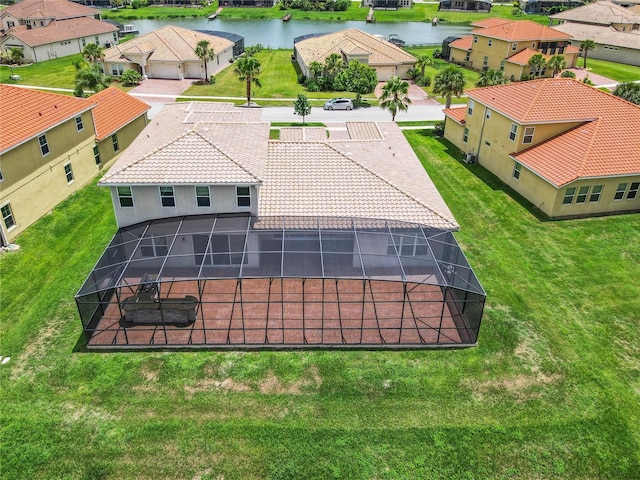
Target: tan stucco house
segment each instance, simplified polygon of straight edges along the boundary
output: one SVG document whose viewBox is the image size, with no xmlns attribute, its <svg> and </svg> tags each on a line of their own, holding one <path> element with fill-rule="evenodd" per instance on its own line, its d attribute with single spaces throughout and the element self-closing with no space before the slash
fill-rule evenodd
<svg viewBox="0 0 640 480">
<path fill-rule="evenodd" d="M 323 64 L 328 56 L 335 53 L 342 57 L 345 63 L 356 60 L 375 69 L 377 74 L 378 81 L 387 81 L 392 77 L 408 78 L 408 71 L 415 65 L 416 59 L 411 55 L 392 43 L 388 41 L 357 29 L 352 28 L 346 30 L 303 38 L 294 42 L 294 56 L 303 74 L 308 78 L 312 75 L 309 67 L 311 63 L 316 62 Z"/>
<path fill-rule="evenodd" d="M 570 41 L 573 46 L 579 48 L 582 41 L 589 39 L 595 42 L 596 48 L 588 51 L 588 58 L 592 58 L 633 65 L 640 66 L 640 12 L 635 12 L 631 9 L 625 8 L 610 1 L 602 0 L 577 8 L 569 10 L 550 16 L 550 22 L 556 30 L 569 34 L 573 37 Z"/>
<path fill-rule="evenodd" d="M 106 50 L 102 63 L 105 73 L 116 77 L 121 76 L 123 72 L 130 69 L 138 71 L 145 78 L 178 79 L 190 78 L 199 79 L 205 78 L 205 70 L 203 61 L 198 58 L 194 51 L 198 43 L 203 40 L 209 42 L 209 48 L 213 49 L 215 53 L 213 58 L 207 62 L 207 71 L 208 75 L 214 75 L 229 65 L 233 57 L 233 42 L 225 38 L 206 34 L 180 27 L 168 25 L 163 27 Z"/>
<path fill-rule="evenodd" d="M 12 121 L 3 121 L 0 130 L 0 209 L 3 217 L 0 229 L 2 244 L 10 242 L 25 229 L 63 200 L 86 184 L 144 128 L 147 110 L 149 106 L 114 88 L 107 89 L 96 96 L 84 99 L 5 85 L 0 85 L 0 117 Z M 109 141 L 110 150 L 102 144 Z"/>
<path fill-rule="evenodd" d="M 572 79 L 553 78 L 468 90 L 469 101 L 466 107 L 445 110 L 445 137 L 466 154 L 469 161 L 477 161 L 551 218 L 595 215 L 622 212 L 640 211 L 640 138 L 637 127 L 640 123 L 640 107 L 631 103 Z"/>
<path fill-rule="evenodd" d="M 520 80 L 523 76 L 544 77 L 550 77 L 554 73 L 549 69 L 544 69 L 533 71 L 528 64 L 529 60 L 533 55 L 542 54 L 547 60 L 554 55 L 563 55 L 567 63 L 568 69 L 574 67 L 579 54 L 579 49 L 570 45 L 571 36 L 553 29 L 528 20 L 514 21 L 496 18 L 487 18 L 473 23 L 472 35 L 459 38 L 449 44 L 450 50 L 449 60 L 454 63 L 459 64 L 478 71 L 484 71 L 490 69 L 503 71 L 504 76 L 512 80 Z"/>
<path fill-rule="evenodd" d="M 22 51 L 25 62 L 38 62 L 81 53 L 87 43 L 95 43 L 106 48 L 118 43 L 118 28 L 109 23 L 101 21 L 99 10 L 64 0 L 25 0 L 8 7 L 0 12 L 0 49 L 18 48 Z"/>
</svg>

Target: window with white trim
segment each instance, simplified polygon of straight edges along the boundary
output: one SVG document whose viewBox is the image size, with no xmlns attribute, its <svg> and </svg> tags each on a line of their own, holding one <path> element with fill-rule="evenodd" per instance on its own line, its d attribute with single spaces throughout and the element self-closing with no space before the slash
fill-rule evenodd
<svg viewBox="0 0 640 480">
<path fill-rule="evenodd" d="M 478 43 L 478 37 L 479 36 L 475 35 L 473 41 L 473 43 Z"/>
<path fill-rule="evenodd" d="M 236 186 L 237 204 L 238 207 L 250 207 L 251 205 L 250 187 L 246 186 Z"/>
<path fill-rule="evenodd" d="M 124 68 L 122 64 L 113 64 L 111 65 L 112 71 L 112 76 L 120 76 L 123 74 L 124 70 Z"/>
<path fill-rule="evenodd" d="M 473 100 L 469 99 L 471 100 L 468 100 L 468 105 L 467 112 L 470 116 L 473 114 L 474 106 L 475 105 Z"/>
<path fill-rule="evenodd" d="M 76 127 L 78 132 L 82 131 L 84 129 L 83 124 L 82 118 L 83 117 L 79 116 L 75 118 Z"/>
<path fill-rule="evenodd" d="M 47 139 L 45 134 L 44 134 L 40 136 L 39 135 L 38 139 L 42 156 L 47 156 L 50 152 Z"/>
<path fill-rule="evenodd" d="M 429 249 L 425 238 L 418 235 L 413 235 L 393 234 L 389 239 L 387 247 L 387 255 L 392 255 L 399 254 L 400 256 L 411 257 L 427 257 L 429 254 Z"/>
<path fill-rule="evenodd" d="M 488 39 L 488 46 L 491 47 L 493 42 L 493 39 L 489 38 L 491 39 Z"/>
<path fill-rule="evenodd" d="M 620 184 L 619 184 L 616 191 L 614 195 L 614 200 L 622 200 L 624 197 L 627 187 L 628 183 L 622 183 Z"/>
<path fill-rule="evenodd" d="M 595 203 L 599 201 L 603 189 L 603 185 L 595 185 L 592 189 L 591 194 L 589 198 L 589 203 Z"/>
<path fill-rule="evenodd" d="M 72 183 L 74 180 L 74 176 L 72 168 L 71 163 L 68 163 L 64 165 L 64 170 L 67 181 L 67 183 Z"/>
<path fill-rule="evenodd" d="M 491 118 L 491 110 L 487 109 L 486 109 L 485 113 L 485 117 L 487 120 Z"/>
<path fill-rule="evenodd" d="M 469 134 L 469 129 L 467 128 L 464 129 L 463 138 L 463 142 L 466 143 L 467 143 Z"/>
<path fill-rule="evenodd" d="M 120 148 L 119 149 L 119 144 L 117 136 L 117 134 L 113 134 L 111 137 L 113 146 L 114 152 L 118 152 Z"/>
<path fill-rule="evenodd" d="M 4 179 L 4 177 L 0 168 L 0 181 L 1 183 Z"/>
<path fill-rule="evenodd" d="M 512 46 L 511 50 L 514 51 L 518 50 L 517 49 L 518 43 L 516 42 L 517 43 L 513 43 Z"/>
<path fill-rule="evenodd" d="M 174 190 L 173 186 L 160 186 L 159 188 L 161 200 L 162 207 L 175 207 L 175 197 Z"/>
<path fill-rule="evenodd" d="M 487 67 L 488 65 L 488 56 L 485 56 L 483 60 L 483 67 Z"/>
<path fill-rule="evenodd" d="M 514 123 L 512 123 L 510 131 L 509 138 L 511 141 L 515 141 L 517 134 L 517 125 Z"/>
<path fill-rule="evenodd" d="M 535 127 L 525 127 L 524 131 L 523 140 L 523 144 L 528 144 L 532 143 L 533 138 L 535 129 Z"/>
<path fill-rule="evenodd" d="M 503 61 L 505 60 L 501 61 L 500 66 L 500 71 L 503 72 L 504 72 L 505 66 L 505 61 Z"/>
<path fill-rule="evenodd" d="M 7 231 L 15 227 L 16 223 L 11 208 L 10 203 L 8 203 L 0 207 L 0 211 L 2 215 L 3 221 Z"/>
<path fill-rule="evenodd" d="M 579 204 L 586 203 L 588 195 L 590 188 L 589 186 L 580 186 L 578 190 L 578 194 L 576 198 L 576 204 Z"/>
<path fill-rule="evenodd" d="M 576 187 L 571 187 L 566 189 L 565 194 L 563 200 L 563 205 L 571 205 L 573 202 L 575 195 L 576 191 Z"/>
<path fill-rule="evenodd" d="M 99 165 L 101 162 L 101 158 L 99 148 L 97 145 L 93 147 L 93 153 L 96 165 Z"/>
<path fill-rule="evenodd" d="M 162 257 L 168 255 L 168 240 L 166 236 L 150 236 L 152 237 L 143 238 L 140 245 L 140 252 L 143 257 Z"/>
<path fill-rule="evenodd" d="M 627 194 L 626 199 L 631 200 L 629 199 L 634 199 L 638 196 L 638 192 L 640 188 L 640 182 L 632 182 L 630 186 L 629 190 Z"/>
<path fill-rule="evenodd" d="M 132 188 L 129 186 L 117 186 L 117 192 L 119 200 L 120 207 L 126 208 L 129 207 L 133 207 L 134 205 L 132 193 Z"/>
<path fill-rule="evenodd" d="M 198 207 L 211 207 L 210 195 L 210 191 L 209 186 L 195 186 L 196 203 Z"/>
<path fill-rule="evenodd" d="M 513 179 L 514 177 L 517 181 L 519 179 L 521 171 L 521 164 L 517 162 L 516 162 L 514 167 L 513 174 Z"/>
</svg>

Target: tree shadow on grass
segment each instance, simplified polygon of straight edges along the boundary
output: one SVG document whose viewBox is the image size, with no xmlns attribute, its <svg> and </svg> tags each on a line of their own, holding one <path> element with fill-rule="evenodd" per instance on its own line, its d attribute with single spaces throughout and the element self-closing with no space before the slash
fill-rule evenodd
<svg viewBox="0 0 640 480">
<path fill-rule="evenodd" d="M 558 221 L 555 219 L 551 218 L 541 211 L 532 203 L 501 180 L 495 175 L 480 164 L 476 163 L 471 164 L 464 162 L 465 154 L 454 145 L 446 139 L 437 135 L 431 130 L 419 130 L 420 135 L 432 137 L 444 147 L 444 152 L 459 163 L 468 171 L 484 183 L 494 191 L 501 191 L 510 197 L 519 204 L 539 221 L 541 222 Z"/>
</svg>

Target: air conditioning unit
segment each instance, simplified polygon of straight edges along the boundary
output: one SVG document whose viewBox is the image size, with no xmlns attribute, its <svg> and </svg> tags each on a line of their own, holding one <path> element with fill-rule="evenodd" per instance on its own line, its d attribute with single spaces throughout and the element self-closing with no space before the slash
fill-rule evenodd
<svg viewBox="0 0 640 480">
<path fill-rule="evenodd" d="M 470 164 L 476 163 L 477 161 L 476 154 L 471 152 L 467 152 L 465 158 L 465 163 Z"/>
</svg>

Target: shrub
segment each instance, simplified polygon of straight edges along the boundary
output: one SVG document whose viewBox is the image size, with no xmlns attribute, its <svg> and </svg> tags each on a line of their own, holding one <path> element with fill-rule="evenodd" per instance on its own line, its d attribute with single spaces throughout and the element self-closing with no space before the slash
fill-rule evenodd
<svg viewBox="0 0 640 480">
<path fill-rule="evenodd" d="M 561 72 L 561 77 L 564 78 L 576 78 L 576 74 L 573 72 L 568 70 Z"/>
<path fill-rule="evenodd" d="M 440 121 L 436 123 L 433 130 L 434 134 L 435 134 L 441 137 L 444 135 L 444 129 L 445 123 L 444 121 Z"/>
<path fill-rule="evenodd" d="M 138 85 L 142 78 L 140 73 L 135 70 L 127 70 L 122 74 L 121 79 L 122 83 L 127 86 Z"/>
<path fill-rule="evenodd" d="M 431 84 L 431 77 L 427 75 L 425 75 L 418 80 L 418 85 L 422 87 L 429 87 Z"/>
<path fill-rule="evenodd" d="M 310 92 L 316 92 L 320 91 L 320 85 L 314 80 L 309 80 L 306 85 L 307 90 Z"/>
<path fill-rule="evenodd" d="M 433 50 L 432 57 L 435 58 L 440 58 L 442 57 L 442 53 L 441 49 L 437 48 Z"/>
</svg>

